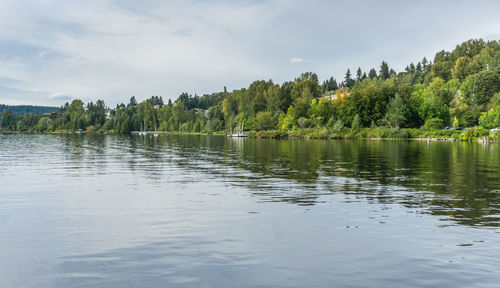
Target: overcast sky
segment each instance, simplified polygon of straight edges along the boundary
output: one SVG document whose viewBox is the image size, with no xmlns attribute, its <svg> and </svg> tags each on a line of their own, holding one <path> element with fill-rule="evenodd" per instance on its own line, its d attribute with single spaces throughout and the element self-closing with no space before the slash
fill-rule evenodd
<svg viewBox="0 0 500 288">
<path fill-rule="evenodd" d="M 174 99 L 182 92 L 201 95 L 222 90 L 225 85 L 229 90 L 247 87 L 253 80 L 270 79 L 278 83 L 294 79 L 302 72 L 314 71 L 321 80 L 332 76 L 341 81 L 348 67 L 354 72 L 358 66 L 365 70 L 379 66 L 382 59 L 399 72 L 411 61 L 416 62 L 425 56 L 431 60 L 437 50 L 451 50 L 457 44 L 471 38 L 500 39 L 500 1 L 325 1 L 265 0 L 227 1 L 93 0 L 79 1 L 59 0 L 0 0 L 0 104 L 38 104 L 59 106 L 65 102 L 77 98 L 86 102 L 102 99 L 110 106 L 125 102 L 134 94 L 139 101 L 156 94 Z"/>
</svg>

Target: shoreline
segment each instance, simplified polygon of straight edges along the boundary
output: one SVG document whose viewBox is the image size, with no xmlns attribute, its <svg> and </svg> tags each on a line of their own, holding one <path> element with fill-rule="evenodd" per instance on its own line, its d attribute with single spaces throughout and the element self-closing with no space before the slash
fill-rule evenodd
<svg viewBox="0 0 500 288">
<path fill-rule="evenodd" d="M 247 131 L 248 138 L 257 139 L 293 140 L 352 140 L 391 141 L 416 141 L 439 142 L 475 142 L 487 144 L 488 143 L 500 143 L 500 140 L 482 137 L 480 138 L 463 140 L 458 138 L 448 137 L 376 137 L 357 137 L 350 135 L 329 135 L 322 137 L 318 137 L 302 135 L 292 135 L 286 131 L 279 135 L 264 135 L 267 131 Z M 46 132 L 13 131 L 12 131 L 0 130 L 0 134 L 42 134 L 65 135 L 122 135 L 145 136 L 155 137 L 155 135 L 204 135 L 223 136 L 227 137 L 229 133 L 223 132 L 218 133 L 216 132 L 211 133 L 209 132 L 192 132 L 170 131 L 131 131 L 130 134 L 122 134 L 102 132 L 89 132 L 85 131 L 79 132 L 60 131 Z"/>
</svg>

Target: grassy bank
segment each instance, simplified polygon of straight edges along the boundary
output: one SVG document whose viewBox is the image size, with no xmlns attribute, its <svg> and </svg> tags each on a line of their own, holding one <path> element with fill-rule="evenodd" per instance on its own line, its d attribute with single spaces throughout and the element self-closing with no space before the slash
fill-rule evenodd
<svg viewBox="0 0 500 288">
<path fill-rule="evenodd" d="M 456 130 L 432 130 L 412 128 L 371 127 L 357 130 L 346 128 L 339 130 L 325 128 L 313 129 L 305 129 L 285 131 L 281 130 L 257 131 L 250 131 L 247 133 L 249 137 L 258 138 L 283 139 L 429 139 L 427 138 L 454 141 L 471 141 L 483 139 L 484 136 L 488 136 L 490 141 L 500 141 L 500 131 L 492 132 L 481 127 L 476 127 L 470 128 L 464 131 Z"/>
</svg>

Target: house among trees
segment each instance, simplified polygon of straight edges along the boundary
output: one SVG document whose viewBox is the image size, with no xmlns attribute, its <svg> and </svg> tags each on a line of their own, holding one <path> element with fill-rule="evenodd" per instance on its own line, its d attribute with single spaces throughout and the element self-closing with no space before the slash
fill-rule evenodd
<svg viewBox="0 0 500 288">
<path fill-rule="evenodd" d="M 115 107 L 114 109 L 106 108 L 105 110 L 105 114 L 106 120 L 113 118 L 114 114 L 115 116 L 116 114 L 117 109 Z"/>
</svg>

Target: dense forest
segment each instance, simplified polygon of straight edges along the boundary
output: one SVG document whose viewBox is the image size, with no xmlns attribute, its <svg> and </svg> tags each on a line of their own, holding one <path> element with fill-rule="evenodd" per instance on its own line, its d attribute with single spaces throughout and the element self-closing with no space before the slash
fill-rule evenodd
<svg viewBox="0 0 500 288">
<path fill-rule="evenodd" d="M 13 115 L 20 116 L 31 113 L 36 114 L 34 115 L 49 113 L 58 111 L 59 109 L 58 107 L 44 106 L 22 105 L 10 105 L 0 104 L 0 114 L 6 109 L 12 113 Z"/>
<path fill-rule="evenodd" d="M 439 51 L 431 62 L 425 58 L 408 65 L 403 72 L 395 72 L 384 60 L 379 67 L 364 71 L 359 68 L 353 73 L 348 69 L 343 80 L 338 81 L 332 77 L 320 83 L 316 74 L 309 72 L 302 74 L 292 81 L 280 84 L 263 80 L 253 82 L 248 87 L 229 92 L 225 89 L 221 92 L 200 96 L 183 93 L 173 102 L 164 103 L 162 97 L 154 96 L 140 103 L 133 97 L 127 102 L 110 110 L 102 100 L 85 104 L 79 100 L 74 100 L 49 115 L 36 115 L 30 112 L 19 117 L 7 109 L 2 112 L 1 123 L 3 130 L 39 132 L 73 132 L 79 130 L 126 134 L 136 130 L 148 130 L 209 133 L 216 132 L 227 133 L 242 124 L 247 131 L 268 131 L 248 134 L 273 137 L 299 136 L 324 138 L 333 137 L 410 137 L 432 133 L 436 135 L 471 138 L 490 134 L 489 129 L 500 126 L 500 41 L 485 41 L 481 39 L 467 41 L 459 45 L 452 51 Z M 475 127 L 462 132 L 460 127 Z M 453 126 L 445 131 L 444 126 Z"/>
</svg>

